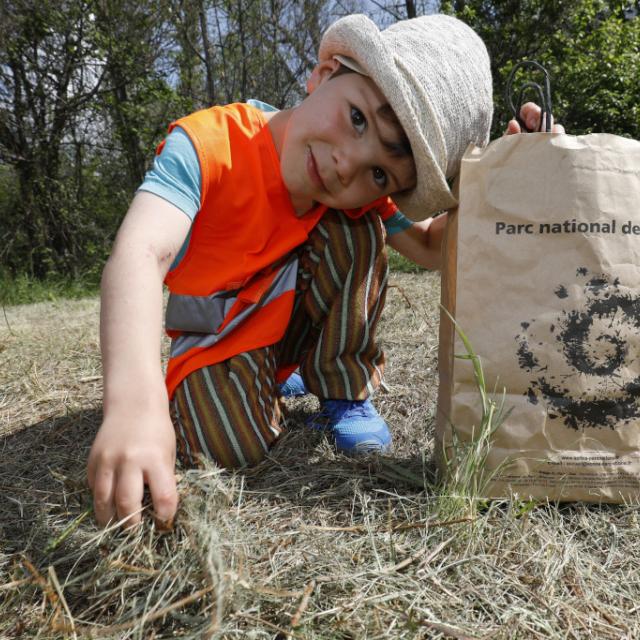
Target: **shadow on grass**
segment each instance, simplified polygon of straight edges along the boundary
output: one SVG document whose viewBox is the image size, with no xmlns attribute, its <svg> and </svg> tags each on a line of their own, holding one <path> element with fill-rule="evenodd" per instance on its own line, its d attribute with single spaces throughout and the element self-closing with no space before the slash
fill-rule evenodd
<svg viewBox="0 0 640 640">
<path fill-rule="evenodd" d="M 298 409 L 288 413 L 289 432 L 274 449 L 267 460 L 253 469 L 246 469 L 244 473 L 247 489 L 258 492 L 267 497 L 271 494 L 281 500 L 286 500 L 299 506 L 324 504 L 335 505 L 340 503 L 340 495 L 344 496 L 344 506 L 349 512 L 354 490 L 367 492 L 379 490 L 411 494 L 423 492 L 433 493 L 435 478 L 435 463 L 428 457 L 422 457 L 418 451 L 415 457 L 399 458 L 391 455 L 351 458 L 335 453 L 326 435 L 322 432 L 307 427 L 305 423 L 309 416 L 308 410 Z"/>
<path fill-rule="evenodd" d="M 101 410 L 93 409 L 57 418 L 50 418 L 0 438 L 2 456 L 0 460 L 0 546 L 5 553 L 24 553 L 36 562 L 46 559 L 46 546 L 75 518 L 79 517 L 91 504 L 91 495 L 86 484 L 86 462 L 90 447 L 102 419 Z M 422 458 L 398 459 L 391 456 L 352 459 L 334 454 L 324 434 L 304 426 L 308 411 L 297 410 L 288 412 L 289 432 L 267 458 L 259 466 L 235 472 L 244 477 L 246 489 L 260 494 L 263 499 L 290 502 L 292 507 L 324 504 L 338 506 L 342 495 L 347 509 L 354 490 L 367 491 L 381 490 L 414 493 L 430 489 L 434 473 L 433 463 Z"/>
<path fill-rule="evenodd" d="M 180 487 L 192 501 L 184 499 L 175 530 L 167 536 L 151 531 L 150 521 L 131 535 L 118 531 L 100 532 L 91 517 L 79 521 L 92 502 L 85 477 L 87 455 L 102 418 L 99 408 L 42 421 L 1 438 L 0 483 L 0 582 L 15 586 L 6 592 L 5 604 L 0 606 L 0 637 L 33 637 L 48 629 L 43 637 L 71 637 L 65 630 L 66 619 L 52 594 L 52 571 L 63 590 L 66 602 L 81 629 L 88 630 L 90 625 L 114 625 L 112 637 L 118 637 L 120 624 L 129 631 L 145 626 L 146 638 L 151 628 L 170 637 L 171 628 L 189 629 L 192 637 L 201 637 L 193 630 L 210 624 L 211 613 L 205 609 L 210 598 L 199 597 L 174 614 L 144 623 L 152 592 L 156 609 L 163 607 L 158 594 L 172 593 L 173 600 L 194 596 L 218 574 L 210 558 L 224 555 L 223 565 L 250 561 L 265 570 L 270 561 L 262 559 L 265 544 L 282 543 L 280 531 L 291 526 L 361 525 L 367 508 L 353 496 L 367 494 L 387 504 L 388 495 L 410 496 L 423 490 L 390 476 L 382 459 L 352 460 L 335 454 L 323 434 L 303 426 L 309 412 L 305 410 L 289 412 L 289 433 L 262 464 L 246 470 L 211 475 L 211 470 L 186 474 L 179 466 Z M 266 596 L 262 596 L 265 616 L 279 624 L 288 624 L 289 618 Z M 422 474 L 422 460 L 396 460 L 388 456 L 384 461 Z M 249 623 L 228 618 L 224 624 L 241 627 Z M 234 583 L 229 599 L 246 591 Z M 266 542 L 250 547 L 257 534 Z M 78 524 L 66 538 L 65 533 L 74 522 Z M 303 555 L 305 534 L 298 553 Z M 253 592 L 251 598 L 261 601 Z"/>
<path fill-rule="evenodd" d="M 89 450 L 102 418 L 100 409 L 88 409 L 71 415 L 44 420 L 0 439 L 0 550 L 8 555 L 22 553 L 38 564 L 70 549 L 65 544 L 52 555 L 46 547 L 73 521 L 91 506 L 91 495 L 86 483 L 86 462 Z M 345 512 L 345 517 L 353 518 L 353 493 L 374 493 L 397 494 L 404 497 L 421 494 L 428 499 L 437 497 L 434 461 L 420 456 L 398 458 L 391 455 L 352 459 L 334 453 L 325 435 L 304 425 L 310 412 L 298 408 L 288 413 L 289 430 L 265 461 L 254 467 L 228 473 L 242 478 L 245 490 L 258 496 L 260 500 L 295 508 L 324 507 Z M 89 517 L 81 526 L 85 536 L 98 531 Z M 571 518 L 575 505 L 567 502 L 558 510 L 561 515 Z M 541 503 L 536 506 L 557 510 L 559 505 Z M 592 505 L 592 509 L 608 508 Z M 178 472 L 185 470 L 178 465 Z"/>
<path fill-rule="evenodd" d="M 56 520 L 69 521 L 90 506 L 90 495 L 85 480 L 85 465 L 90 446 L 101 421 L 102 413 L 96 409 L 90 409 L 62 417 L 50 418 L 0 438 L 0 449 L 2 453 L 0 461 L 0 544 L 4 552 L 24 552 L 35 558 L 41 555 L 49 542 L 51 522 Z"/>
</svg>

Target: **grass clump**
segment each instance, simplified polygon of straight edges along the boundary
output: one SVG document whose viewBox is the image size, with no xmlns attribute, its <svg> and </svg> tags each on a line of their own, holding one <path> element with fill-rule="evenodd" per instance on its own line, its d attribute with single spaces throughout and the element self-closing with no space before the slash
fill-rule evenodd
<svg viewBox="0 0 640 640">
<path fill-rule="evenodd" d="M 487 460 L 491 449 L 493 437 L 510 412 L 504 408 L 505 392 L 497 402 L 494 394 L 488 392 L 481 360 L 474 350 L 468 338 L 445 308 L 445 312 L 451 321 L 465 348 L 466 353 L 454 355 L 456 359 L 470 361 L 473 367 L 474 377 L 481 405 L 481 414 L 479 426 L 473 425 L 470 437 L 461 437 L 454 425 L 450 425 L 451 431 L 451 441 L 443 443 L 444 468 L 439 488 L 439 511 L 444 517 L 451 518 L 476 515 L 480 505 L 486 506 L 487 502 L 485 498 L 489 484 L 500 469 L 489 471 L 487 467 Z"/>
</svg>

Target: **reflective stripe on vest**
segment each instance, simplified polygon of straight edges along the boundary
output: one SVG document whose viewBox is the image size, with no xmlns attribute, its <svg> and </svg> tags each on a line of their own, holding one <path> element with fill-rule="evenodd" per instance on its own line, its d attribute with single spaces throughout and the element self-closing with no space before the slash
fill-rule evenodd
<svg viewBox="0 0 640 640">
<path fill-rule="evenodd" d="M 238 294 L 243 290 L 217 292 L 206 296 L 170 295 L 166 313 L 166 329 L 185 332 L 172 340 L 170 357 L 178 357 L 190 349 L 208 347 L 214 345 L 250 316 L 286 292 L 295 290 L 298 265 L 298 257 L 294 253 L 286 263 L 279 268 L 270 285 L 259 300 L 243 309 L 229 322 L 225 325 L 225 318 L 238 300 Z"/>
</svg>

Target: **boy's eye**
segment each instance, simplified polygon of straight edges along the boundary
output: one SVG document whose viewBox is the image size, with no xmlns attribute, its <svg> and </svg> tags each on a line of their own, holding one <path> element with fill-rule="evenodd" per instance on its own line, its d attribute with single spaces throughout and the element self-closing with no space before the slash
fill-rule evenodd
<svg viewBox="0 0 640 640">
<path fill-rule="evenodd" d="M 374 181 L 378 187 L 384 189 L 387 184 L 387 177 L 385 171 L 379 167 L 374 167 L 372 171 L 373 171 L 373 175 Z"/>
<path fill-rule="evenodd" d="M 363 133 L 366 128 L 367 122 L 365 117 L 361 111 L 357 108 L 352 106 L 351 109 L 351 121 L 354 127 L 358 133 Z"/>
</svg>

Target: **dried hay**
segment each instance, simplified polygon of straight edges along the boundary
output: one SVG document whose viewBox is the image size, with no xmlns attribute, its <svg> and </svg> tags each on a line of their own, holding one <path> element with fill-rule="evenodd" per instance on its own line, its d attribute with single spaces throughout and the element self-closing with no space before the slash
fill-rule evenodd
<svg viewBox="0 0 640 640">
<path fill-rule="evenodd" d="M 84 480 L 86 454 L 100 421 L 100 374 L 97 340 L 97 301 L 91 300 L 6 309 L 9 325 L 0 330 L 0 430 L 3 454 L 0 466 L 0 637 L 5 638 L 516 638 L 640 638 L 640 540 L 637 507 L 529 505 L 518 501 L 480 505 L 459 517 L 443 522 L 440 509 L 446 498 L 434 485 L 431 452 L 435 409 L 438 281 L 434 275 L 394 274 L 381 330 L 388 361 L 388 392 L 377 395 L 376 404 L 395 432 L 393 454 L 381 459 L 351 460 L 335 455 L 322 435 L 301 426 L 305 416 L 316 405 L 308 398 L 290 402 L 290 431 L 266 462 L 243 473 L 180 470 L 181 508 L 174 533 L 159 534 L 149 520 L 133 533 L 97 529 L 87 511 L 91 501 Z"/>
</svg>

